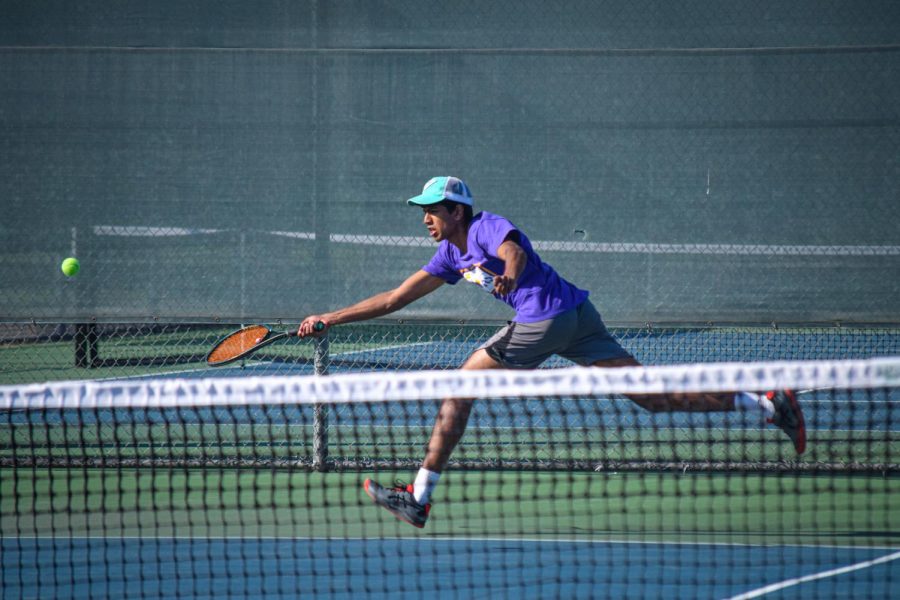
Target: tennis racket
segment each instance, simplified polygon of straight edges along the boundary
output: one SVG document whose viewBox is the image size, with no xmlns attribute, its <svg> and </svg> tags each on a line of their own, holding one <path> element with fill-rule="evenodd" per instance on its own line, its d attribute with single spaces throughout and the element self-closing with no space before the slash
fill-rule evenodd
<svg viewBox="0 0 900 600">
<path fill-rule="evenodd" d="M 206 356 L 206 361 L 209 366 L 220 366 L 228 364 L 246 357 L 258 350 L 276 341 L 298 335 L 296 330 L 276 332 L 263 325 L 251 325 L 231 333 L 219 341 Z M 319 320 L 314 327 L 315 331 L 321 331 L 325 330 L 325 324 Z"/>
</svg>

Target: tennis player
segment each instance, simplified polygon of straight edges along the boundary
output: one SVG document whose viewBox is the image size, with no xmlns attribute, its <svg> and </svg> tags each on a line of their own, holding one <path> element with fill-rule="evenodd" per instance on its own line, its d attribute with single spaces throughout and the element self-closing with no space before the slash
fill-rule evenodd
<svg viewBox="0 0 900 600">
<path fill-rule="evenodd" d="M 374 318 L 396 311 L 444 285 L 466 280 L 511 306 L 517 312 L 514 319 L 468 357 L 461 369 L 533 369 L 555 353 L 582 366 L 611 367 L 639 366 L 639 362 L 611 336 L 586 292 L 564 279 L 534 251 L 528 237 L 506 218 L 485 211 L 473 216 L 473 198 L 467 185 L 457 177 L 434 177 L 426 183 L 421 194 L 406 201 L 422 208 L 425 226 L 438 247 L 431 261 L 395 288 L 333 312 L 307 317 L 298 328 L 298 336 L 322 335 L 330 326 Z M 443 400 L 422 465 L 413 484 L 387 488 L 367 478 L 363 487 L 372 500 L 398 518 L 417 527 L 424 527 L 430 510 L 430 498 L 449 459 L 466 426 L 474 400 L 452 398 Z M 706 394 L 633 395 L 629 398 L 650 412 L 747 410 L 759 412 L 788 435 L 798 454 L 805 450 L 805 430 L 802 412 L 792 391 L 779 391 L 761 395 L 748 393 Z M 327 328 L 317 333 L 314 326 L 320 320 Z"/>
</svg>

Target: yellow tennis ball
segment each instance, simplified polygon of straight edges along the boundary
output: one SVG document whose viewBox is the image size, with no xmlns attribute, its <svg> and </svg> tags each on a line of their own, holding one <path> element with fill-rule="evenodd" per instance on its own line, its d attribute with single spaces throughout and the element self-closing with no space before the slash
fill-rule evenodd
<svg viewBox="0 0 900 600">
<path fill-rule="evenodd" d="M 61 269 L 63 273 L 67 276 L 71 277 L 77 275 L 80 270 L 80 265 L 79 260 L 73 257 L 69 257 L 64 260 L 61 265 Z"/>
</svg>

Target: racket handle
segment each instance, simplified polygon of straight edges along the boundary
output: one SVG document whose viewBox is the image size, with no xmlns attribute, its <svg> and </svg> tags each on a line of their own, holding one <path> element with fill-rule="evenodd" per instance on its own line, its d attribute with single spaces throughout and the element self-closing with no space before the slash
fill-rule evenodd
<svg viewBox="0 0 900 600">
<path fill-rule="evenodd" d="M 314 331 L 319 332 L 323 331 L 326 327 L 324 322 L 318 320 L 314 325 Z M 299 334 L 297 329 L 293 329 L 285 333 L 287 333 L 290 337 L 295 337 Z"/>
</svg>

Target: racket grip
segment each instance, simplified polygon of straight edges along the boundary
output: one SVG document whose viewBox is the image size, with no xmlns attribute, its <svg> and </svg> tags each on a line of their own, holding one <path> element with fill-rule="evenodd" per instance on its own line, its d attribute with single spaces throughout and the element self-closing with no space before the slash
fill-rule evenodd
<svg viewBox="0 0 900 600">
<path fill-rule="evenodd" d="M 325 323 L 321 321 L 317 321 L 313 327 L 315 332 L 321 332 L 326 328 Z M 298 334 L 298 329 L 293 329 L 286 332 L 288 336 L 292 337 L 296 337 Z"/>
</svg>

